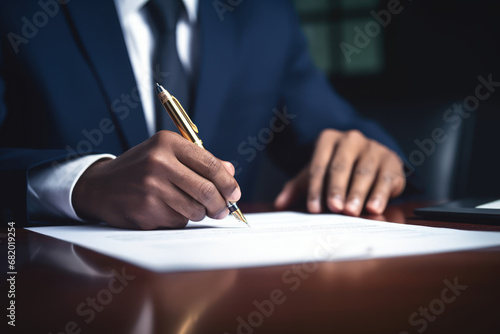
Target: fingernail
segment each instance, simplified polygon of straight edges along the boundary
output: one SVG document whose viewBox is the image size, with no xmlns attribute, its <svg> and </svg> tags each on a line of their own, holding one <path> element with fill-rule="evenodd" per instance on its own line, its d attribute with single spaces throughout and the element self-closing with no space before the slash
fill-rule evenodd
<svg viewBox="0 0 500 334">
<path fill-rule="evenodd" d="M 283 192 L 279 194 L 275 200 L 275 206 L 281 207 L 286 198 L 285 197 L 285 192 L 284 194 Z"/>
<path fill-rule="evenodd" d="M 241 195 L 241 191 L 239 187 L 235 189 L 228 199 L 228 200 L 233 201 L 238 201 L 240 199 Z"/>
<path fill-rule="evenodd" d="M 357 198 L 355 198 L 351 200 L 346 204 L 346 209 L 350 212 L 355 213 L 357 214 L 359 210 L 360 206 L 360 200 Z"/>
<path fill-rule="evenodd" d="M 316 213 L 321 211 L 320 203 L 319 199 L 314 199 L 309 202 L 309 210 L 312 212 Z"/>
<path fill-rule="evenodd" d="M 338 212 L 343 210 L 344 208 L 344 203 L 341 196 L 339 195 L 334 195 L 330 200 L 331 206 L 333 210 L 332 211 Z"/>
<path fill-rule="evenodd" d="M 229 213 L 229 210 L 226 209 L 222 211 L 213 218 L 215 219 L 222 219 L 226 217 Z"/>
<path fill-rule="evenodd" d="M 370 205 L 372 208 L 377 210 L 380 209 L 381 205 L 381 203 L 380 199 L 377 198 L 373 200 L 370 203 Z"/>
</svg>

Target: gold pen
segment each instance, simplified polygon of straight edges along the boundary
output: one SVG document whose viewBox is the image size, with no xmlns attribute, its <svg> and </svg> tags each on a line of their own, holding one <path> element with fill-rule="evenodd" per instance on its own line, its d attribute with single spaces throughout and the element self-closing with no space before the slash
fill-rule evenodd
<svg viewBox="0 0 500 334">
<path fill-rule="evenodd" d="M 156 88 L 159 99 L 173 121 L 179 130 L 182 136 L 201 148 L 204 148 L 203 143 L 198 136 L 198 129 L 194 123 L 193 123 L 176 98 L 172 95 L 160 85 L 156 83 L 157 87 Z M 245 223 L 250 227 L 246 219 L 239 208 L 236 203 L 228 201 L 227 203 L 229 211 L 236 219 Z"/>
</svg>

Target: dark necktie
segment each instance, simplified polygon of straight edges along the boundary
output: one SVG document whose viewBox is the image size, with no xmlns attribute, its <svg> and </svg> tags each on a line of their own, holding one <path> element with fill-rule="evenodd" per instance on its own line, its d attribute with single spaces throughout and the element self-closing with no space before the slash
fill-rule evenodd
<svg viewBox="0 0 500 334">
<path fill-rule="evenodd" d="M 150 0 L 147 6 L 152 20 L 156 38 L 155 51 L 153 58 L 153 79 L 164 87 L 170 93 L 177 98 L 184 107 L 187 112 L 191 109 L 190 86 L 189 78 L 179 58 L 177 48 L 176 29 L 177 23 L 181 15 L 185 9 L 181 0 Z M 176 129 L 168 115 L 158 99 L 155 96 L 155 106 L 157 126 L 157 130 L 168 129 L 172 130 Z M 166 77 L 162 73 L 167 73 Z M 153 87 L 157 86 L 154 83 Z"/>
</svg>

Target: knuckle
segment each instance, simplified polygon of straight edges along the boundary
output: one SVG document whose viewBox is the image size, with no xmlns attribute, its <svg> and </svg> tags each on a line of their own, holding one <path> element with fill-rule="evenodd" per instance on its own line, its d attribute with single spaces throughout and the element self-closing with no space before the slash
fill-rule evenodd
<svg viewBox="0 0 500 334">
<path fill-rule="evenodd" d="M 344 159 L 340 159 L 340 161 L 335 161 L 330 164 L 329 171 L 331 173 L 338 173 L 345 172 L 347 168 L 347 164 L 343 161 L 345 161 Z"/>
<path fill-rule="evenodd" d="M 205 172 L 209 175 L 213 175 L 217 174 L 221 166 L 221 164 L 219 160 L 210 154 L 206 154 L 203 160 L 203 165 L 205 169 Z"/>
<path fill-rule="evenodd" d="M 346 133 L 346 137 L 349 139 L 354 140 L 364 139 L 365 137 L 363 134 L 363 133 L 356 129 L 352 129 L 354 130 L 350 130 Z"/>
<path fill-rule="evenodd" d="M 211 201 L 215 196 L 217 192 L 217 189 L 214 184 L 208 181 L 203 181 L 198 187 L 199 191 L 199 195 L 201 200 L 203 203 Z"/>
<path fill-rule="evenodd" d="M 173 133 L 176 137 L 177 141 L 175 144 L 176 153 L 178 154 L 182 153 L 187 154 L 198 154 L 196 151 L 197 147 L 196 145 L 177 134 Z"/>
<path fill-rule="evenodd" d="M 171 133 L 170 132 L 165 130 L 160 130 L 162 131 L 159 131 L 155 134 L 152 137 L 153 142 L 157 143 L 155 144 L 163 145 L 169 142 L 170 142 Z"/>
<path fill-rule="evenodd" d="M 382 175 L 382 179 L 384 183 L 388 184 L 392 184 L 393 183 L 395 178 L 394 175 L 393 175 L 389 173 L 386 173 Z"/>
<path fill-rule="evenodd" d="M 159 154 L 165 152 L 165 148 L 171 151 L 175 152 L 179 149 L 183 149 L 185 144 L 183 140 L 179 140 L 183 138 L 175 132 L 165 130 L 161 130 L 151 137 L 154 146 L 158 151 Z"/>
<path fill-rule="evenodd" d="M 383 146 L 378 143 L 377 141 L 370 139 L 368 139 L 367 145 L 367 149 L 370 151 L 378 150 L 382 150 L 383 152 Z"/>
<path fill-rule="evenodd" d="M 309 169 L 309 173 L 311 177 L 319 176 L 323 174 L 324 172 L 324 168 L 322 165 L 316 164 L 312 164 Z"/>
<path fill-rule="evenodd" d="M 158 183 L 155 176 L 152 176 L 155 174 L 151 174 L 147 173 L 142 176 L 142 178 L 141 182 L 143 187 L 149 192 L 150 192 L 158 187 Z"/>
<path fill-rule="evenodd" d="M 142 166 L 143 166 L 145 174 L 148 175 L 152 175 L 157 174 L 158 170 L 163 164 L 163 163 L 159 155 L 160 154 L 155 154 L 155 152 L 151 152 L 151 153 L 145 156 Z"/>
<path fill-rule="evenodd" d="M 355 169 L 354 174 L 357 176 L 369 176 L 374 174 L 374 169 L 369 166 L 360 166 Z"/>
</svg>

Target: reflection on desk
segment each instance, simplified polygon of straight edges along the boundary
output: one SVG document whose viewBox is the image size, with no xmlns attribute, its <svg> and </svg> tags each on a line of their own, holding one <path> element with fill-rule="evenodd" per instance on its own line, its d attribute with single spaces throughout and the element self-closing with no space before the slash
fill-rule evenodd
<svg viewBox="0 0 500 334">
<path fill-rule="evenodd" d="M 500 332 L 499 312 L 500 308 L 500 248 L 432 255 L 358 261 L 306 263 L 260 268 L 236 269 L 183 273 L 154 273 L 62 241 L 18 229 L 17 249 L 27 260 L 18 270 L 16 295 L 17 315 L 16 328 L 25 333 L 275 333 L 389 333 Z M 369 217 L 410 224 L 499 231 L 500 227 L 420 221 L 413 219 L 411 213 L 417 204 L 409 203 L 388 208 L 384 217 Z M 250 212 L 252 208 L 246 207 L 244 212 Z"/>
</svg>

